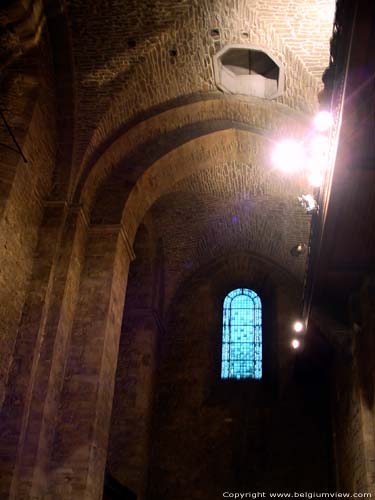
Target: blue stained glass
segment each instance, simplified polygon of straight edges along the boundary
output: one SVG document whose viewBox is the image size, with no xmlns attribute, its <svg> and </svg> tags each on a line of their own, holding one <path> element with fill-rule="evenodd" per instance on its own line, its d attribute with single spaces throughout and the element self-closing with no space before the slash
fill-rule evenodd
<svg viewBox="0 0 375 500">
<path fill-rule="evenodd" d="M 262 379 L 262 318 L 261 301 L 258 295 L 254 291 L 244 288 L 239 288 L 230 292 L 224 300 L 223 317 L 222 355 L 221 376 L 222 379 L 232 378 L 237 379 L 245 378 Z"/>
</svg>

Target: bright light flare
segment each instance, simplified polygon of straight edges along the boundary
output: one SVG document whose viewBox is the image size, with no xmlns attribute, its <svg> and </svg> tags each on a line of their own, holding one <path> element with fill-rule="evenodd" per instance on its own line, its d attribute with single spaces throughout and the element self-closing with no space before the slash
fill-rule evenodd
<svg viewBox="0 0 375 500">
<path fill-rule="evenodd" d="M 291 345 L 293 348 L 294 349 L 298 349 L 300 346 L 300 341 L 297 339 L 293 339 L 291 343 Z"/>
<path fill-rule="evenodd" d="M 329 138 L 321 134 L 318 134 L 313 137 L 310 144 L 310 149 L 312 158 L 317 159 L 326 158 L 328 154 L 329 146 Z"/>
<path fill-rule="evenodd" d="M 324 178 L 323 174 L 319 171 L 315 171 L 317 172 L 311 172 L 308 176 L 308 181 L 312 187 L 316 187 L 316 188 L 320 187 L 323 183 Z"/>
<path fill-rule="evenodd" d="M 320 132 L 325 132 L 329 130 L 333 124 L 333 117 L 331 113 L 327 111 L 321 111 L 315 116 L 314 123 L 315 128 Z"/>
<path fill-rule="evenodd" d="M 315 187 L 319 187 L 323 184 L 324 178 L 324 174 L 328 167 L 329 139 L 325 136 L 321 134 L 317 134 L 317 135 L 313 137 L 309 145 L 309 156 L 307 169 L 307 179 L 311 186 Z"/>
<path fill-rule="evenodd" d="M 300 321 L 295 321 L 293 325 L 293 330 L 297 333 L 299 333 L 303 331 L 304 327 L 303 323 Z"/>
<path fill-rule="evenodd" d="M 302 145 L 296 141 L 287 139 L 277 144 L 274 151 L 272 155 L 272 160 L 276 168 L 277 168 L 287 173 L 294 173 L 302 169 L 306 162 L 306 154 Z"/>
</svg>

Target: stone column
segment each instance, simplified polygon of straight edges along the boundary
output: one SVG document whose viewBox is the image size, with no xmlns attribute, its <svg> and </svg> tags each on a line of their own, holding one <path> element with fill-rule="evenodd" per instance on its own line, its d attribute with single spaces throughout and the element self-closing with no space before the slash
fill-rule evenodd
<svg viewBox="0 0 375 500">
<path fill-rule="evenodd" d="M 86 225 L 82 212 L 77 208 L 68 207 L 64 202 L 47 204 L 41 229 L 32 272 L 20 323 L 17 334 L 16 344 L 0 424 L 1 450 L 0 454 L 1 486 L 1 497 L 20 498 L 27 498 L 33 479 L 33 473 L 36 457 L 40 452 L 42 431 L 48 412 L 52 411 L 50 390 L 54 384 L 53 375 L 57 367 L 53 355 L 57 351 L 63 356 L 62 342 L 57 346 L 54 341 L 61 336 L 61 323 L 65 323 L 64 336 L 69 328 L 69 308 L 74 308 L 74 281 L 79 273 L 79 248 L 84 246 L 78 240 L 82 239 Z M 56 395 L 58 391 L 58 383 L 53 389 Z M 67 291 L 66 282 L 72 286 Z M 50 423 L 54 420 L 51 414 Z"/>
<path fill-rule="evenodd" d="M 47 198 L 50 191 L 50 182 L 55 162 L 54 145 L 55 145 L 53 108 L 50 94 L 42 82 L 27 78 L 27 84 L 18 88 L 17 79 L 11 78 L 11 94 L 2 96 L 23 122 L 20 132 L 16 134 L 29 163 L 25 164 L 19 154 L 0 147 L 0 295 L 0 409 L 4 401 L 6 382 L 10 375 L 11 361 L 17 341 L 17 333 L 26 297 L 26 291 L 29 284 L 34 264 L 34 256 L 40 236 L 41 224 L 45 221 L 43 200 Z M 9 135 L 0 120 L 0 142 L 12 144 Z M 14 100 L 16 93 L 20 98 Z M 18 94 L 22 88 L 22 97 Z M 8 100 L 13 93 L 13 100 Z"/>
<path fill-rule="evenodd" d="M 11 489 L 11 498 L 41 498 L 46 487 L 46 470 L 51 454 L 52 440 L 64 373 L 78 291 L 88 226 L 86 218 L 81 208 L 67 206 L 64 210 L 64 218 L 47 290 L 45 302 L 31 372 L 31 377 L 19 443 L 17 461 Z"/>
<path fill-rule="evenodd" d="M 117 357 L 129 264 L 133 256 L 132 251 L 126 236 L 120 228 L 113 227 L 95 227 L 90 229 L 85 259 L 79 291 L 79 298 L 74 319 L 69 354 L 67 362 L 53 450 L 49 480 L 48 498 L 53 499 L 86 500 L 101 499 L 107 451 L 108 437 L 112 405 Z"/>
<path fill-rule="evenodd" d="M 157 312 L 149 308 L 126 311 L 121 339 L 118 366 L 116 376 L 116 384 L 112 420 L 108 462 L 109 471 L 118 481 L 135 492 L 140 500 L 145 498 L 149 462 L 150 446 L 150 433 L 155 381 L 155 374 L 157 355 L 157 341 L 161 325 Z"/>
</svg>

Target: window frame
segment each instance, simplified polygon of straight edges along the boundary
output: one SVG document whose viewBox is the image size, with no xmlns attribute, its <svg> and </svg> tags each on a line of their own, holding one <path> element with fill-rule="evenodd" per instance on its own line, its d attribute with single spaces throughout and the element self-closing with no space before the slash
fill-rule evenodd
<svg viewBox="0 0 375 500">
<path fill-rule="evenodd" d="M 262 300 L 258 293 L 247 287 L 237 287 L 227 293 L 222 304 L 222 330 L 221 353 L 220 374 L 221 380 L 251 380 L 260 381 L 263 377 L 263 307 Z M 255 350 L 256 340 L 258 335 L 257 330 L 260 326 L 260 343 L 261 347 L 260 360 L 260 376 L 258 376 L 254 367 L 253 375 L 243 376 L 229 376 L 223 376 L 223 372 L 231 370 L 231 363 L 230 359 L 224 359 L 224 350 L 226 345 L 231 349 L 229 346 L 235 342 L 231 340 L 231 328 L 230 323 L 235 310 L 238 307 L 234 307 L 232 312 L 232 303 L 239 297 L 247 297 L 244 302 L 249 304 L 243 308 L 253 312 L 254 316 L 254 324 L 239 324 L 238 327 L 245 326 L 249 327 L 248 332 L 250 332 L 250 340 L 246 341 L 240 333 L 237 343 L 244 344 L 246 349 L 246 344 L 254 345 L 253 349 Z M 253 356 L 249 356 L 251 349 L 248 345 L 248 352 L 236 360 L 245 363 L 255 361 L 257 358 L 254 351 Z M 256 310 L 260 311 L 260 317 Z M 228 340 L 224 339 L 228 334 Z M 236 367 L 236 361 L 232 366 Z"/>
<path fill-rule="evenodd" d="M 253 280 L 239 280 L 235 278 L 224 280 L 227 282 L 215 286 L 213 306 L 214 310 L 211 334 L 213 351 L 212 355 L 215 368 L 207 381 L 207 400 L 212 404 L 221 404 L 225 401 L 236 401 L 240 398 L 245 397 L 254 402 L 258 398 L 267 401 L 277 393 L 278 351 L 277 341 L 278 337 L 278 323 L 277 316 L 276 291 L 271 281 L 262 280 L 260 284 L 259 279 Z M 248 288 L 254 291 L 262 299 L 262 362 L 262 379 L 252 379 L 248 378 L 236 379 L 221 379 L 222 337 L 223 315 L 223 306 L 224 300 L 228 293 L 237 288 Z"/>
</svg>

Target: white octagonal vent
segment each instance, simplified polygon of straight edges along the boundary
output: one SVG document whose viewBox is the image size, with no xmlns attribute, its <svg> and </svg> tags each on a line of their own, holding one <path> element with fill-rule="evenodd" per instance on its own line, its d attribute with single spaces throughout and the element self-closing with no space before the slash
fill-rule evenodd
<svg viewBox="0 0 375 500">
<path fill-rule="evenodd" d="M 257 47 L 240 45 L 227 45 L 214 56 L 214 62 L 215 78 L 218 88 L 227 93 L 236 94 L 249 95 L 267 99 L 272 99 L 277 97 L 282 94 L 284 83 L 284 73 L 280 64 L 266 51 Z"/>
</svg>

